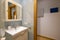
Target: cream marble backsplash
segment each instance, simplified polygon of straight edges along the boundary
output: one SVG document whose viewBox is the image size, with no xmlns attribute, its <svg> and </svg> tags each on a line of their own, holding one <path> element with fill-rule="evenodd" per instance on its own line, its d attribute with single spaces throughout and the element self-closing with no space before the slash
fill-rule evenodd
<svg viewBox="0 0 60 40">
<path fill-rule="evenodd" d="M 4 2 L 5 4 L 4 0 L 0 0 L 0 27 L 4 27 L 4 23 L 5 17 L 5 9 L 4 11 L 5 7 Z"/>
</svg>

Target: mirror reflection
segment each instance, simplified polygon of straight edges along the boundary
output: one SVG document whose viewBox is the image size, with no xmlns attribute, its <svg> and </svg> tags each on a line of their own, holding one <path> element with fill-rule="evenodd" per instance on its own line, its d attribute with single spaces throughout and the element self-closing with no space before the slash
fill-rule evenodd
<svg viewBox="0 0 60 40">
<path fill-rule="evenodd" d="M 17 6 L 9 2 L 8 3 L 8 19 L 17 19 L 16 7 Z"/>
<path fill-rule="evenodd" d="M 20 4 L 13 2 L 8 2 L 8 16 L 7 14 L 8 18 L 6 19 L 10 20 L 12 19 L 15 20 L 13 19 L 18 20 L 16 19 L 21 20 L 22 18 L 22 6 Z"/>
</svg>

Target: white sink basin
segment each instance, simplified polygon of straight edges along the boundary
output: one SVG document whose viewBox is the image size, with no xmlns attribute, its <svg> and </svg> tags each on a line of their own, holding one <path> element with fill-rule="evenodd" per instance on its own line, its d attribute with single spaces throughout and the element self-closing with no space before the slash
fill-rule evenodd
<svg viewBox="0 0 60 40">
<path fill-rule="evenodd" d="M 14 28 L 12 28 L 8 30 L 6 30 L 6 32 L 13 36 L 14 35 L 24 30 L 28 29 L 28 27 L 25 27 L 22 26 L 18 27 L 16 29 Z"/>
</svg>

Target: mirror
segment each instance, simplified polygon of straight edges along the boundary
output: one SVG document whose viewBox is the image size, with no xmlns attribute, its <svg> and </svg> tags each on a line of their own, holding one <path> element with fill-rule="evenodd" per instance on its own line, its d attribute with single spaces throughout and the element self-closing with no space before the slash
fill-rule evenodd
<svg viewBox="0 0 60 40">
<path fill-rule="evenodd" d="M 11 21 L 14 20 L 12 21 L 17 20 L 22 20 L 22 6 L 19 4 L 13 1 L 8 1 L 7 4 L 8 7 L 7 10 L 8 11 L 6 15 L 6 19 L 7 21 Z"/>
</svg>

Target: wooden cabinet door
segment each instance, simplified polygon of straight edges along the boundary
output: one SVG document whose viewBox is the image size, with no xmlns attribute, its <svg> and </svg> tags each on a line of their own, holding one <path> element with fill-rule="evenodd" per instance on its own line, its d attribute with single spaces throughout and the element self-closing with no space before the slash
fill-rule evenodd
<svg viewBox="0 0 60 40">
<path fill-rule="evenodd" d="M 17 40 L 28 40 L 28 31 L 24 31 L 22 32 L 21 33 L 17 38 L 14 39 Z"/>
</svg>

